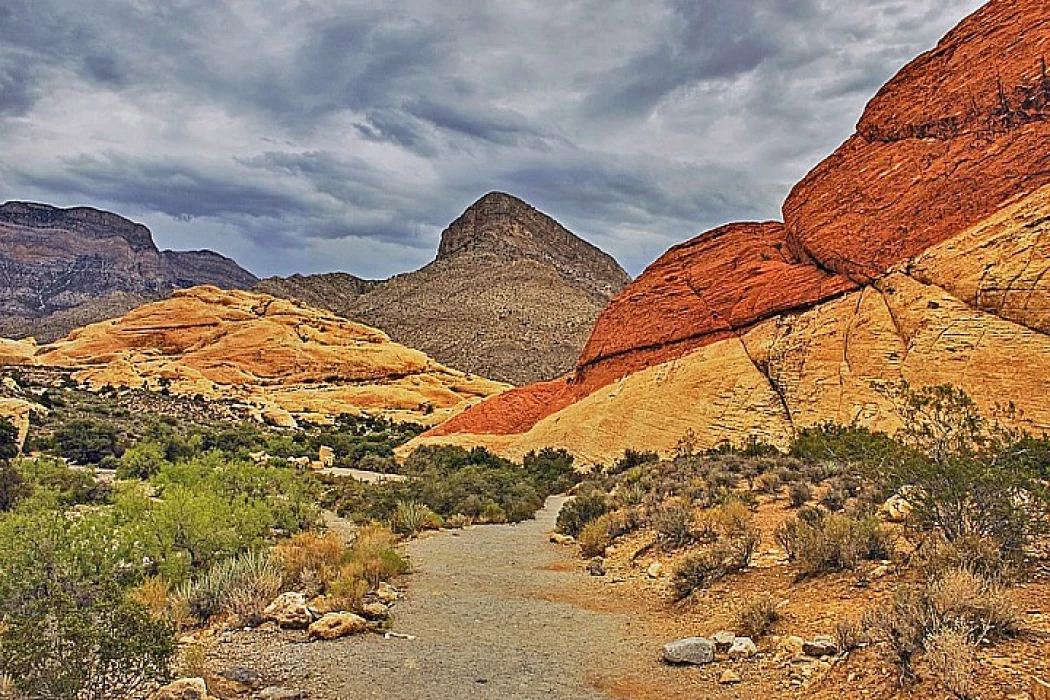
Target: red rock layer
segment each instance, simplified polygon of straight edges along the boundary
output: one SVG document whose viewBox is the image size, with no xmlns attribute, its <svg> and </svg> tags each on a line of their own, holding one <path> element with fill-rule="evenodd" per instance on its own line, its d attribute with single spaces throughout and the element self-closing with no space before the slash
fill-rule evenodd
<svg viewBox="0 0 1050 700">
<path fill-rule="evenodd" d="M 429 431 L 429 436 L 444 436 L 462 433 L 501 435 L 514 435 L 526 432 L 542 419 L 569 405 L 573 400 L 574 394 L 563 379 L 513 389 L 479 405 L 475 409 L 459 415 Z"/>
<path fill-rule="evenodd" d="M 892 267 L 982 220 L 1014 197 L 1050 183 L 1050 151 L 1044 147 L 1050 137 L 1050 77 L 1045 62 L 1050 53 L 1050 16 L 1046 0 L 996 0 L 969 17 L 943 39 L 937 47 L 909 64 L 870 102 L 854 136 L 795 187 L 784 207 L 785 220 L 794 247 L 826 268 L 866 284 Z"/>
<path fill-rule="evenodd" d="M 649 366 L 669 361 L 779 313 L 812 305 L 857 288 L 850 280 L 824 271 L 791 251 L 783 224 L 772 222 L 733 224 L 708 232 L 668 251 L 611 302 L 602 313 L 580 359 L 575 381 L 599 386 Z"/>
<path fill-rule="evenodd" d="M 764 319 L 789 310 L 805 308 L 855 289 L 856 285 L 844 277 L 832 275 L 795 256 L 787 246 L 784 226 L 775 223 L 735 224 L 712 231 L 669 250 L 607 306 L 581 356 L 576 372 L 565 379 L 512 390 L 437 428 L 430 435 L 446 435 L 475 432 L 502 435 L 524 433 L 542 419 L 597 390 L 635 372 L 681 357 L 699 348 L 730 337 Z"/>
<path fill-rule="evenodd" d="M 1045 0 L 993 0 L 947 35 L 937 47 L 905 67 L 869 104 L 854 136 L 796 186 L 784 206 L 785 223 L 734 224 L 709 232 L 668 251 L 605 308 L 568 382 L 529 387 L 493 398 L 441 428 L 441 433 L 508 434 L 524 432 L 540 420 L 626 376 L 681 357 L 707 345 L 740 334 L 765 319 L 810 308 L 877 280 L 887 271 L 987 218 L 1008 202 L 1050 183 L 1050 74 L 1043 57 L 1050 57 L 1050 4 Z"/>
</svg>

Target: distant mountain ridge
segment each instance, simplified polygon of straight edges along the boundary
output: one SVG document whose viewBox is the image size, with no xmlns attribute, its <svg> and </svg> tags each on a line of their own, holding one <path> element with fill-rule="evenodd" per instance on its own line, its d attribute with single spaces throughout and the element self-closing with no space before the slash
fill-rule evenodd
<svg viewBox="0 0 1050 700">
<path fill-rule="evenodd" d="M 295 298 L 384 331 L 396 341 L 421 350 L 452 367 L 502 381 L 518 384 L 551 378 L 571 369 L 604 305 L 631 281 L 612 257 L 573 234 L 550 217 L 521 200 L 503 192 L 490 192 L 472 205 L 443 232 L 435 260 L 419 270 L 381 281 L 367 281 L 343 273 L 266 279 L 256 289 L 272 295 Z"/>
<path fill-rule="evenodd" d="M 63 336 L 75 327 L 121 314 L 145 302 L 163 298 L 176 289 L 206 284 L 239 289 L 251 287 L 259 279 L 230 259 L 212 251 L 159 251 L 148 228 L 118 215 L 88 207 L 63 209 L 45 204 L 13 201 L 0 205 L 0 336 L 13 337 L 36 336 L 45 342 Z"/>
</svg>

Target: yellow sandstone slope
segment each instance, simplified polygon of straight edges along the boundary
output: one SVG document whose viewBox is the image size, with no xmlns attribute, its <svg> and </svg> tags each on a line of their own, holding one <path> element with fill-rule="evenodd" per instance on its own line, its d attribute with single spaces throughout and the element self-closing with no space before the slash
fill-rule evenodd
<svg viewBox="0 0 1050 700">
<path fill-rule="evenodd" d="M 437 424 L 481 400 L 507 389 L 504 385 L 447 368 L 422 353 L 392 342 L 385 333 L 298 303 L 243 291 L 225 291 L 208 285 L 175 292 L 169 299 L 142 306 L 119 318 L 89 325 L 50 345 L 42 346 L 32 359 L 35 364 L 74 370 L 77 378 L 97 388 L 106 385 L 170 390 L 174 394 L 244 402 L 256 408 L 257 415 L 277 424 L 292 424 L 295 416 L 320 417 L 363 412 L 430 425 Z"/>
<path fill-rule="evenodd" d="M 986 413 L 1013 404 L 1016 424 L 1037 434 L 1050 430 L 1050 228 L 1050 186 L 1014 202 L 964 232 L 937 245 L 857 291 L 799 312 L 776 315 L 730 337 L 612 382 L 538 421 L 529 431 L 519 434 L 486 434 L 480 431 L 425 435 L 407 447 L 430 444 L 484 445 L 511 458 L 548 446 L 567 447 L 586 464 L 612 461 L 628 448 L 655 450 L 668 455 L 690 430 L 699 448 L 756 438 L 785 448 L 796 430 L 825 422 L 856 423 L 892 432 L 900 425 L 889 388 L 903 379 L 914 386 L 952 384 L 968 392 Z"/>
</svg>

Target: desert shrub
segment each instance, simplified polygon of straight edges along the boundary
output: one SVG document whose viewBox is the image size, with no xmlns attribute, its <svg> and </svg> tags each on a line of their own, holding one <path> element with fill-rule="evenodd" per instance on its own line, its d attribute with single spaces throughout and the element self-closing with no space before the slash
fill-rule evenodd
<svg viewBox="0 0 1050 700">
<path fill-rule="evenodd" d="M 939 533 L 932 533 L 923 540 L 910 558 L 928 578 L 935 578 L 947 571 L 955 569 L 963 569 L 990 579 L 1001 580 L 1012 580 L 1020 574 L 1020 563 L 1013 553 L 1004 551 L 996 540 L 987 537 L 967 536 L 950 543 Z"/>
<path fill-rule="evenodd" d="M 682 600 L 690 596 L 695 590 L 709 587 L 714 582 L 731 573 L 746 569 L 760 540 L 759 533 L 750 520 L 750 512 L 737 501 L 707 513 L 701 527 L 702 536 L 707 543 L 701 550 L 688 555 L 679 562 L 672 575 L 672 589 L 676 600 Z"/>
<path fill-rule="evenodd" d="M 638 528 L 642 524 L 633 511 L 613 511 L 605 514 L 594 520 L 588 522 L 582 529 L 577 538 L 581 548 L 581 553 L 586 557 L 604 556 L 605 549 L 618 538 Z"/>
<path fill-rule="evenodd" d="M 958 634 L 970 644 L 1015 636 L 1019 630 L 1018 618 L 999 585 L 983 577 L 964 570 L 948 571 L 938 578 L 899 591 L 891 602 L 867 613 L 864 620 L 865 628 L 888 645 L 903 680 L 913 680 L 915 660 L 930 649 L 931 641 L 945 633 Z"/>
<path fill-rule="evenodd" d="M 611 475 L 621 474 L 633 468 L 648 464 L 659 462 L 659 455 L 654 452 L 644 451 L 636 451 L 632 449 L 627 449 L 622 457 L 616 461 L 613 465 L 606 467 L 605 472 Z"/>
<path fill-rule="evenodd" d="M 148 440 L 139 442 L 124 452 L 120 459 L 117 471 L 117 477 L 121 479 L 138 479 L 147 480 L 161 471 L 165 465 L 169 464 L 164 447 L 157 442 Z"/>
<path fill-rule="evenodd" d="M 779 493 L 782 487 L 781 477 L 775 472 L 764 472 L 755 477 L 754 482 L 754 488 L 761 493 L 769 495 L 775 495 Z"/>
<path fill-rule="evenodd" d="M 121 538 L 112 518 L 105 514 L 85 514 L 68 520 L 57 511 L 40 510 L 13 513 L 0 517 L 0 619 L 0 673 L 11 677 L 21 696 L 38 698 L 105 698 L 126 696 L 147 685 L 167 678 L 174 649 L 171 626 L 153 617 L 145 607 L 125 595 L 126 587 L 135 582 L 139 572 L 127 565 Z"/>
<path fill-rule="evenodd" d="M 693 507 L 682 502 L 675 500 L 660 505 L 654 508 L 649 516 L 649 523 L 657 534 L 658 540 L 663 546 L 670 548 L 684 547 L 696 541 L 698 535 L 696 531 L 696 515 Z"/>
<path fill-rule="evenodd" d="M 399 501 L 391 520 L 391 528 L 398 533 L 413 536 L 427 529 L 439 529 L 443 523 L 442 519 L 427 506 L 416 502 Z"/>
<path fill-rule="evenodd" d="M 281 590 L 282 574 L 281 567 L 267 555 L 248 550 L 240 555 L 220 561 L 204 573 L 181 585 L 176 594 L 190 614 L 203 624 L 215 617 L 232 615 L 249 621 L 256 620 L 264 607 L 272 601 Z"/>
<path fill-rule="evenodd" d="M 55 440 L 59 454 L 69 460 L 82 464 L 98 464 L 106 456 L 119 457 L 121 452 L 119 432 L 113 424 L 91 420 L 74 420 L 60 427 L 55 433 Z"/>
<path fill-rule="evenodd" d="M 612 538 L 605 520 L 606 516 L 602 516 L 597 519 L 586 523 L 578 535 L 577 540 L 581 548 L 581 554 L 585 557 L 590 558 L 598 556 L 604 556 L 606 549 L 612 542 Z"/>
<path fill-rule="evenodd" d="M 0 513 L 11 510 L 20 501 L 29 495 L 31 489 L 17 468 L 6 460 L 0 460 Z"/>
<path fill-rule="evenodd" d="M 809 483 L 802 481 L 795 481 L 790 484 L 789 489 L 789 501 L 792 508 L 800 508 L 809 502 L 813 496 L 813 490 Z"/>
<path fill-rule="evenodd" d="M 597 488 L 584 491 L 571 500 L 565 503 L 558 515 L 556 527 L 559 532 L 577 537 L 586 523 L 597 519 L 610 510 L 609 496 Z"/>
<path fill-rule="evenodd" d="M 381 583 L 408 572 L 408 565 L 395 549 L 397 539 L 391 531 L 378 523 L 373 523 L 359 529 L 351 547 L 351 559 L 361 563 L 362 574 L 373 589 Z"/>
<path fill-rule="evenodd" d="M 897 399 L 904 424 L 900 437 L 905 446 L 887 465 L 880 465 L 890 489 L 908 487 L 909 501 L 913 505 L 912 522 L 921 538 L 935 532 L 951 543 L 968 538 L 987 539 L 997 542 L 1004 555 L 1019 564 L 1033 535 L 1045 530 L 1050 504 L 1043 481 L 1050 459 L 1050 444 L 1004 428 L 996 417 L 988 418 L 980 414 L 971 398 L 961 391 L 948 385 L 914 390 L 904 387 L 898 391 Z"/>
<path fill-rule="evenodd" d="M 836 624 L 835 635 L 837 641 L 838 647 L 841 652 L 848 652 L 857 649 L 866 644 L 870 643 L 870 638 L 865 631 L 863 623 L 859 620 L 853 619 L 843 619 Z"/>
<path fill-rule="evenodd" d="M 957 630 L 943 629 L 934 634 L 926 643 L 928 661 L 934 673 L 949 691 L 959 700 L 969 700 L 973 697 L 974 683 L 974 673 L 977 661 L 975 648 L 971 645 L 963 632 Z"/>
<path fill-rule="evenodd" d="M 91 473 L 70 468 L 53 458 L 22 459 L 15 465 L 22 478 L 26 492 L 23 497 L 32 494 L 55 500 L 56 505 L 71 507 L 76 505 L 99 504 L 106 502 L 110 496 L 110 488 L 98 482 Z"/>
<path fill-rule="evenodd" d="M 12 424 L 10 420 L 4 417 L 0 417 L 0 461 L 10 460 L 14 458 L 19 454 L 18 429 Z"/>
<path fill-rule="evenodd" d="M 299 533 L 276 544 L 273 550 L 273 560 L 281 567 L 283 582 L 286 587 L 316 592 L 323 588 L 326 582 L 334 578 L 339 569 L 347 558 L 346 547 L 338 537 L 330 532 L 324 536 L 312 531 Z"/>
<path fill-rule="evenodd" d="M 819 515 L 819 511 L 811 510 L 804 516 L 797 517 L 784 522 L 776 529 L 775 538 L 791 560 L 799 563 L 801 576 L 812 576 L 831 572 L 855 570 L 862 561 L 887 558 L 890 554 L 890 540 L 880 522 L 874 516 L 856 519 L 840 514 Z"/>
<path fill-rule="evenodd" d="M 757 640 L 769 633 L 782 617 L 777 601 L 771 596 L 767 594 L 758 597 L 746 604 L 738 613 L 737 628 L 741 635 Z"/>
</svg>

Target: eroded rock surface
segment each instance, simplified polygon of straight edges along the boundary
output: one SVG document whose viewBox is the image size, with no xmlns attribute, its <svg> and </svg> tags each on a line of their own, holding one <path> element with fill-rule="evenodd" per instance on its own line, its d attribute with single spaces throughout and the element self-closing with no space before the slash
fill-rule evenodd
<svg viewBox="0 0 1050 700">
<path fill-rule="evenodd" d="M 43 341 L 53 340 L 86 323 L 117 316 L 145 302 L 167 296 L 173 290 L 207 283 L 229 288 L 246 288 L 258 280 L 231 260 L 210 251 L 175 252 L 158 250 L 148 229 L 115 214 L 88 208 L 61 209 L 42 204 L 10 201 L 0 207 L 0 336 L 14 337 L 34 336 Z"/>
<path fill-rule="evenodd" d="M 934 49 L 906 66 L 869 105 L 854 136 L 796 187 L 784 206 L 786 223 L 733 224 L 702 235 L 669 251 L 611 302 L 601 316 L 573 372 L 556 381 L 525 387 L 492 399 L 421 437 L 416 443 L 478 444 L 515 457 L 548 446 L 568 448 L 586 463 L 606 463 L 631 448 L 671 453 L 687 433 L 698 448 L 757 439 L 786 447 L 799 429 L 829 421 L 893 431 L 901 426 L 892 388 L 905 380 L 913 386 L 954 384 L 970 394 L 985 413 L 1011 402 L 1018 409 L 1011 422 L 1038 434 L 1050 429 L 1050 241 L 1050 131 L 1050 78 L 1041 57 L 1050 54 L 1050 5 L 1034 0 L 994 0 L 963 22 Z"/>
<path fill-rule="evenodd" d="M 363 412 L 429 424 L 440 422 L 482 399 L 504 390 L 506 386 L 444 367 L 421 352 L 394 343 L 382 332 L 298 303 L 254 293 L 205 286 L 176 291 L 170 298 L 142 306 L 122 317 L 86 326 L 57 342 L 40 347 L 31 358 L 33 363 L 74 370 L 77 378 L 99 388 L 106 385 L 167 390 L 180 395 L 239 401 L 255 406 L 260 418 L 277 425 L 294 425 L 296 416 L 327 416 Z"/>
</svg>

